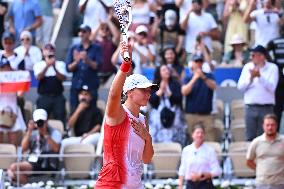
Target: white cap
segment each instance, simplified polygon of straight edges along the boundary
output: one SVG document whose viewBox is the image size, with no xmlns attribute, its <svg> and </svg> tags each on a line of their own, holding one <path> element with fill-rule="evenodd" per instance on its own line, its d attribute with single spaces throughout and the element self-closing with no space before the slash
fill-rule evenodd
<svg viewBox="0 0 284 189">
<path fill-rule="evenodd" d="M 32 35 L 31 32 L 30 32 L 26 30 L 25 30 L 23 31 L 22 31 L 20 35 L 20 39 L 24 39 L 22 38 L 26 37 L 30 39 L 32 39 Z"/>
<path fill-rule="evenodd" d="M 238 34 L 234 34 L 231 39 L 230 44 L 231 45 L 241 44 L 245 44 L 246 43 L 241 35 Z"/>
<path fill-rule="evenodd" d="M 129 76 L 128 76 L 125 81 L 123 88 L 123 93 L 125 94 L 129 91 L 135 88 L 146 88 L 156 85 L 156 84 L 151 83 L 146 77 L 140 74 L 133 74 Z"/>
<path fill-rule="evenodd" d="M 172 26 L 176 23 L 177 19 L 177 15 L 175 11 L 171 9 L 168 9 L 165 13 L 165 25 L 168 26 Z"/>
<path fill-rule="evenodd" d="M 43 109 L 36 109 L 33 113 L 33 119 L 36 123 L 38 120 L 42 120 L 46 121 L 48 116 L 47 117 L 47 112 Z"/>
<path fill-rule="evenodd" d="M 144 25 L 140 25 L 136 28 L 135 33 L 138 34 L 143 32 L 148 33 L 148 28 Z"/>
</svg>

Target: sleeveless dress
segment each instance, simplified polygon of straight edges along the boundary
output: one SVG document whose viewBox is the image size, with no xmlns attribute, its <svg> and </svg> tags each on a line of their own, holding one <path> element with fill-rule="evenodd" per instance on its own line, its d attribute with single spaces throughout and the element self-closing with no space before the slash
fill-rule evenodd
<svg viewBox="0 0 284 189">
<path fill-rule="evenodd" d="M 126 116 L 122 123 L 114 126 L 110 126 L 105 123 L 104 126 L 104 153 L 103 166 L 96 183 L 95 189 L 142 189 L 144 188 L 141 181 L 141 177 L 143 172 L 143 167 L 142 156 L 145 144 L 145 141 L 141 138 L 135 133 L 133 128 L 130 124 L 130 118 L 138 120 L 145 124 L 145 117 L 140 113 L 138 118 L 134 117 L 128 109 L 123 105 L 123 107 L 126 113 Z"/>
</svg>

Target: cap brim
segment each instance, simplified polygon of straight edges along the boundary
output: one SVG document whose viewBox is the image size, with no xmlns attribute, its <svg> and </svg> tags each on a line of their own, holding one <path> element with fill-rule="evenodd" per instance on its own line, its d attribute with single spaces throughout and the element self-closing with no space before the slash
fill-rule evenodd
<svg viewBox="0 0 284 189">
<path fill-rule="evenodd" d="M 144 84 L 136 86 L 135 88 L 139 88 L 139 89 L 152 87 L 153 86 L 157 86 L 157 84 L 149 83 L 144 83 Z"/>
</svg>

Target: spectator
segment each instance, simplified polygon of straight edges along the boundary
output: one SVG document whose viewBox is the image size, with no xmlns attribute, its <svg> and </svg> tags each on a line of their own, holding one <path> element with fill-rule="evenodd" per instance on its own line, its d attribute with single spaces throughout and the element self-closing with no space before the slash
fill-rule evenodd
<svg viewBox="0 0 284 189">
<path fill-rule="evenodd" d="M 42 59 L 42 54 L 40 49 L 36 46 L 32 45 L 32 36 L 30 32 L 28 31 L 22 31 L 21 36 L 20 34 L 21 45 L 17 47 L 14 51 L 17 55 L 21 61 L 19 65 L 18 66 L 19 69 L 24 70 L 29 70 L 29 71 L 33 70 L 33 68 L 34 64 L 41 61 Z"/>
<path fill-rule="evenodd" d="M 21 147 L 23 152 L 29 151 L 29 156 L 27 161 L 19 162 L 11 164 L 8 170 L 8 176 L 15 182 L 18 176 L 21 184 L 27 183 L 28 175 L 29 174 L 25 173 L 17 174 L 18 170 L 22 172 L 25 171 L 54 171 L 58 170 L 58 159 L 56 158 L 39 157 L 40 155 L 45 154 L 55 154 L 59 152 L 60 144 L 61 140 L 61 136 L 60 132 L 52 128 L 48 124 L 47 112 L 43 109 L 36 109 L 33 113 L 33 121 L 31 120 L 29 121 L 28 126 L 27 132 L 26 132 L 22 141 Z"/>
<path fill-rule="evenodd" d="M 179 142 L 183 147 L 186 143 L 186 125 L 183 120 L 182 107 L 182 102 L 181 85 L 179 81 L 171 75 L 171 69 L 167 65 L 163 65 L 155 69 L 155 76 L 153 82 L 160 86 L 158 90 L 153 90 L 149 101 L 152 108 L 149 114 L 150 133 L 153 139 L 153 142 Z M 171 111 L 175 113 L 172 119 L 166 114 L 162 115 L 164 113 L 165 107 Z"/>
<path fill-rule="evenodd" d="M 183 51 L 183 45 L 185 32 L 181 29 L 178 20 L 178 16 L 175 10 L 169 9 L 167 11 L 166 9 L 165 14 L 164 13 L 165 18 L 155 18 L 155 21 L 153 26 L 151 32 L 153 36 L 157 36 L 155 37 L 157 44 L 157 52 L 163 52 L 164 47 L 169 46 L 174 46 L 176 51 L 178 55 L 182 55 Z"/>
<path fill-rule="evenodd" d="M 186 181 L 186 189 L 214 189 L 214 186 L 212 182 L 213 177 L 220 176 L 222 171 L 218 161 L 217 156 L 213 148 L 206 144 L 204 144 L 205 136 L 205 130 L 202 125 L 196 125 L 194 129 L 192 134 L 193 142 L 192 144 L 185 147 L 182 152 L 181 163 L 179 170 L 179 189 L 182 189 L 185 181 Z"/>
<path fill-rule="evenodd" d="M 277 117 L 273 114 L 266 114 L 263 120 L 263 127 L 264 133 L 253 140 L 250 145 L 247 152 L 247 166 L 256 171 L 256 189 L 280 189 L 284 188 L 284 183 L 283 179 L 284 173 L 284 141 L 283 136 L 277 133 L 277 129 L 278 125 Z"/>
<path fill-rule="evenodd" d="M 95 107 L 96 105 L 98 89 L 100 82 L 98 76 L 98 71 L 102 63 L 102 51 L 101 46 L 92 42 L 90 39 L 91 32 L 91 28 L 86 25 L 81 25 L 79 29 L 79 36 L 81 40 L 79 44 L 72 45 L 67 54 L 66 60 L 67 66 L 67 70 L 73 73 L 72 80 L 70 95 L 71 112 L 74 111 L 78 104 L 78 95 L 83 85 L 87 85 L 92 93 L 92 102 Z"/>
<path fill-rule="evenodd" d="M 40 8 L 42 12 L 42 18 L 43 22 L 41 26 L 36 30 L 36 43 L 40 46 L 42 47 L 45 44 L 49 43 L 50 41 L 51 36 L 52 32 L 54 19 L 53 18 L 53 9 L 52 4 L 56 1 L 54 0 L 42 0 L 38 1 Z"/>
<path fill-rule="evenodd" d="M 34 0 L 24 0 L 26 1 L 20 0 L 14 0 L 12 4 L 8 14 L 9 18 L 9 31 L 15 35 L 16 36 L 16 40 L 18 40 L 22 31 L 26 30 L 32 32 L 33 42 L 35 42 L 35 30 L 42 25 L 42 15 L 41 10 L 39 6 L 38 1 Z"/>
<path fill-rule="evenodd" d="M 231 41 L 235 38 L 233 38 L 235 34 L 237 34 L 243 39 L 244 43 L 248 43 L 248 24 L 243 21 L 243 14 L 247 7 L 247 0 L 226 0 L 225 2 L 225 6 L 223 14 L 223 23 L 225 27 L 226 25 L 225 39 L 224 52 L 227 53 L 231 51 L 232 50 Z"/>
<path fill-rule="evenodd" d="M 245 113 L 246 135 L 246 140 L 250 141 L 263 133 L 262 126 L 263 116 L 269 113 L 273 113 L 273 107 L 275 103 L 275 91 L 278 81 L 278 69 L 276 65 L 267 61 L 266 59 L 267 53 L 264 47 L 259 45 L 252 50 L 252 62 L 247 63 L 243 68 L 238 83 L 238 89 L 244 93 Z"/>
<path fill-rule="evenodd" d="M 241 67 L 246 63 L 249 61 L 249 52 L 246 48 L 245 50 L 246 43 L 244 39 L 238 34 L 234 34 L 236 35 L 233 35 L 230 45 L 232 46 L 232 50 L 224 54 L 223 59 L 221 66 L 228 67 Z"/>
<path fill-rule="evenodd" d="M 43 54 L 44 60 L 35 64 L 33 69 L 36 78 L 39 82 L 37 91 L 38 91 L 39 96 L 36 103 L 37 104 L 37 108 L 41 108 L 47 110 L 49 117 L 52 113 L 54 119 L 61 120 L 64 125 L 66 120 L 65 103 L 65 98 L 63 95 L 64 88 L 63 86 L 63 82 L 66 78 L 67 73 L 66 69 L 66 65 L 64 62 L 56 60 L 55 53 L 55 48 L 52 44 L 48 43 L 43 48 Z"/>
<path fill-rule="evenodd" d="M 25 124 L 21 111 L 17 104 L 17 94 L 16 92 L 14 93 L 0 93 L 0 110 L 3 114 L 5 112 L 12 116 L 13 121 L 15 121 L 12 127 L 11 128 L 7 128 L 3 127 L 3 125 L 0 126 L 0 143 L 4 143 L 4 133 L 7 132 L 8 136 L 8 143 L 13 144 L 18 147 L 18 142 L 19 132 L 24 132 L 26 127 Z M 10 64 L 9 60 L 2 54 L 0 58 L 0 72 L 11 71 L 9 72 L 13 71 Z M 5 42 L 4 40 L 3 47 L 4 46 L 6 45 Z"/>
<path fill-rule="evenodd" d="M 280 37 L 272 40 L 268 43 L 267 48 L 268 51 L 272 53 L 273 57 L 273 63 L 275 63 L 277 65 L 279 73 L 279 81 L 276 88 L 275 97 L 275 102 L 274 111 L 278 119 L 278 125 L 280 125 L 280 123 L 284 106 L 284 26 L 282 26 L 280 32 Z"/>
<path fill-rule="evenodd" d="M 79 9 L 81 14 L 83 14 L 83 23 L 84 25 L 88 25 L 93 31 L 97 30 L 100 24 L 100 22 L 107 22 L 108 14 L 108 5 L 105 4 L 104 1 L 100 0 L 80 0 L 79 3 Z"/>
<path fill-rule="evenodd" d="M 213 131 L 213 118 L 211 114 L 212 109 L 213 93 L 216 88 L 216 84 L 214 78 L 212 74 L 203 72 L 202 68 L 204 60 L 202 55 L 194 54 L 192 57 L 192 71 L 191 75 L 185 78 L 184 83 L 181 90 L 182 94 L 185 98 L 185 114 L 186 112 L 185 118 L 187 122 L 188 126 L 189 137 L 192 129 L 196 124 L 200 123 L 205 126 L 205 130 L 207 134 L 206 138 L 211 141 L 215 141 L 216 137 Z"/>
<path fill-rule="evenodd" d="M 192 0 L 192 6 L 187 8 L 189 9 L 188 10 L 185 17 L 184 18 L 180 20 L 181 28 L 186 31 L 185 40 L 185 49 L 188 55 L 187 57 L 187 61 L 189 61 L 191 56 L 194 51 L 194 46 L 197 36 L 201 36 L 202 40 L 203 40 L 205 45 L 209 48 L 210 52 L 212 52 L 213 51 L 212 46 L 212 39 L 219 39 L 219 31 L 217 27 L 217 25 L 212 15 L 203 11 L 202 6 L 203 5 L 202 0 Z"/>
<path fill-rule="evenodd" d="M 7 12 L 8 8 L 8 2 L 1 0 L 0 3 L 0 35 L 2 38 L 2 35 L 5 30 L 4 21 L 5 23 L 5 16 Z M 2 44 L 0 44 L 0 49 L 3 49 Z"/>
<path fill-rule="evenodd" d="M 149 41 L 147 37 L 149 33 L 149 31 L 146 26 L 142 25 L 141 25 L 137 27 L 135 31 L 135 38 L 136 40 L 133 46 L 134 51 L 136 52 L 138 56 L 133 57 L 133 61 L 134 61 L 136 66 L 134 72 L 135 73 L 141 74 L 142 72 L 142 67 L 146 67 L 149 66 L 154 63 L 155 59 L 155 49 L 154 45 L 150 42 Z"/>
<path fill-rule="evenodd" d="M 94 38 L 95 43 L 97 43 L 101 46 L 104 51 L 102 51 L 102 59 L 103 59 L 101 67 L 99 69 L 99 76 L 101 79 L 101 84 L 104 84 L 115 72 L 116 74 L 116 67 L 112 64 L 111 59 L 111 58 L 117 47 L 120 35 L 119 31 L 111 20 L 112 16 L 111 14 L 108 18 L 108 22 L 106 23 L 100 23 L 100 25 L 98 29 L 95 33 Z"/>
<path fill-rule="evenodd" d="M 151 15 L 152 11 L 155 12 L 155 8 L 154 4 L 146 0 L 134 0 L 132 6 L 132 25 L 131 23 L 130 29 L 131 31 L 135 31 L 137 27 L 141 25 L 146 26 L 149 31 L 150 27 L 150 23 Z M 148 39 L 152 37 L 147 35 Z M 149 35 L 151 35 L 150 32 Z"/>
<path fill-rule="evenodd" d="M 162 53 L 162 60 L 161 64 L 163 65 L 167 65 L 170 70 L 172 76 L 175 77 L 178 81 L 182 82 L 185 76 L 185 70 L 183 66 L 183 65 L 180 64 L 178 60 L 178 56 L 175 50 L 174 46 L 168 46 L 166 47 L 165 47 Z"/>
<path fill-rule="evenodd" d="M 272 0 L 265 0 L 263 6 L 264 7 L 257 10 L 254 10 L 256 4 L 255 0 L 251 0 L 249 6 L 249 7 L 244 15 L 244 19 L 246 22 L 255 21 L 254 23 L 255 31 L 255 36 L 254 40 L 255 40 L 254 46 L 261 45 L 265 47 L 269 41 L 275 38 L 279 37 L 279 30 L 280 26 L 282 23 L 280 11 L 275 5 Z"/>
<path fill-rule="evenodd" d="M 61 147 L 60 154 L 63 154 L 64 150 L 64 149 L 67 145 L 79 143 L 84 143 L 92 144 L 96 146 L 100 137 L 100 131 L 103 118 L 102 112 L 95 106 L 91 103 L 91 100 L 92 96 L 89 90 L 88 86 L 84 85 L 81 90 L 78 96 L 79 103 L 74 112 L 72 112 L 68 122 L 68 126 L 73 129 L 75 137 L 73 137 L 67 138 L 62 141 Z"/>
</svg>

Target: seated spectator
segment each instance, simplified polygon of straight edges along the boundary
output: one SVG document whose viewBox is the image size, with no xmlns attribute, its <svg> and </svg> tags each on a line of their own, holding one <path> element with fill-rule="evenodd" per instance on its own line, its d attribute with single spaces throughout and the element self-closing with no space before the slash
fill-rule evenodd
<svg viewBox="0 0 284 189">
<path fill-rule="evenodd" d="M 185 147 L 182 152 L 181 160 L 181 164 L 179 170 L 179 189 L 182 189 L 185 181 L 186 189 L 213 189 L 215 188 L 212 182 L 212 179 L 217 176 L 221 175 L 222 171 L 218 161 L 217 156 L 213 148 L 206 144 L 204 144 L 205 138 L 205 128 L 201 125 L 196 125 L 194 129 L 192 134 L 193 142 L 192 144 Z"/>
<path fill-rule="evenodd" d="M 66 58 L 67 70 L 73 73 L 70 94 L 70 98 L 71 112 L 74 111 L 78 104 L 78 95 L 83 85 L 87 85 L 92 93 L 92 102 L 94 106 L 96 106 L 99 84 L 100 86 L 100 81 L 98 77 L 98 72 L 100 67 L 102 63 L 102 50 L 100 45 L 92 42 L 90 39 L 91 32 L 91 28 L 87 25 L 81 25 L 78 34 L 80 38 L 80 43 L 71 46 L 67 54 Z"/>
<path fill-rule="evenodd" d="M 21 45 L 17 47 L 14 51 L 17 55 L 18 56 L 20 61 L 21 61 L 19 65 L 18 64 L 18 69 L 25 70 L 29 70 L 29 71 L 33 70 L 33 68 L 34 64 L 41 61 L 42 59 L 42 54 L 40 49 L 36 46 L 32 45 L 32 36 L 30 32 L 25 30 L 20 34 Z"/>
<path fill-rule="evenodd" d="M 233 48 L 232 51 L 230 51 L 224 54 L 223 59 L 221 66 L 228 67 L 241 67 L 246 63 L 249 61 L 250 55 L 248 50 L 244 48 L 246 46 L 246 42 L 243 39 L 239 34 L 235 34 L 232 38 L 230 44 L 232 47 Z"/>
<path fill-rule="evenodd" d="M 7 132 L 8 136 L 8 143 L 13 144 L 18 147 L 18 133 L 22 131 L 23 132 L 25 131 L 26 127 L 21 110 L 20 109 L 17 104 L 17 93 L 15 92 L 13 93 L 0 93 L 0 110 L 1 114 L 5 112 L 9 114 L 10 116 L 12 113 L 12 117 L 14 124 L 9 128 L 4 125 L 0 125 L 0 143 L 4 143 L 4 133 Z M 1 55 L 0 58 L 0 72 L 10 71 L 14 71 L 11 67 L 10 63 L 7 58 L 3 55 Z"/>
<path fill-rule="evenodd" d="M 181 85 L 179 81 L 172 76 L 171 71 L 167 65 L 162 65 L 155 70 L 155 77 L 153 82 L 160 86 L 158 90 L 153 90 L 149 101 L 152 108 L 149 114 L 149 126 L 150 132 L 154 142 L 179 142 L 183 147 L 186 143 L 186 125 L 183 120 L 182 108 L 182 102 Z M 166 108 L 174 113 L 173 117 L 169 117 L 172 115 L 167 115 L 164 108 Z"/>
<path fill-rule="evenodd" d="M 48 125 L 48 119 L 47 112 L 43 109 L 36 109 L 33 113 L 33 122 L 31 119 L 29 122 L 27 131 L 22 141 L 21 147 L 23 152 L 29 151 L 29 156 L 27 161 L 19 162 L 11 164 L 7 172 L 9 177 L 15 182 L 18 176 L 21 184 L 27 183 L 29 174 L 23 173 L 17 176 L 17 170 L 22 171 L 54 171 L 58 170 L 58 158 L 40 157 L 40 155 L 45 154 L 55 154 L 59 152 L 61 139 L 62 136 L 58 130 L 54 129 Z"/>
<path fill-rule="evenodd" d="M 203 62 L 204 64 L 204 59 L 202 55 L 194 54 L 192 57 L 192 72 L 189 76 L 185 78 L 184 83 L 181 90 L 182 94 L 185 98 L 185 114 L 186 112 L 185 118 L 187 122 L 188 126 L 188 132 L 191 137 L 191 131 L 195 124 L 204 124 L 205 128 L 207 134 L 206 139 L 211 141 L 215 141 L 216 139 L 215 133 L 213 131 L 213 118 L 211 114 L 212 109 L 213 93 L 216 88 L 216 83 L 212 74 L 210 73 L 206 73 L 202 70 Z"/>
<path fill-rule="evenodd" d="M 64 154 L 64 149 L 67 145 L 80 143 L 87 144 L 93 144 L 95 147 L 100 137 L 100 133 L 101 125 L 103 120 L 103 116 L 101 110 L 99 109 L 91 103 L 92 97 L 91 90 L 87 87 L 89 86 L 84 85 L 81 90 L 78 96 L 79 103 L 74 112 L 72 112 L 68 122 L 69 127 L 73 130 L 75 137 L 73 137 L 67 138 L 63 140 L 61 145 L 60 154 Z"/>
<path fill-rule="evenodd" d="M 46 44 L 43 48 L 43 52 L 44 60 L 35 64 L 33 70 L 34 68 L 34 73 L 36 78 L 39 82 L 37 91 L 38 91 L 39 96 L 36 103 L 37 104 L 37 108 L 41 108 L 47 110 L 49 117 L 52 113 L 54 119 L 61 120 L 64 125 L 66 121 L 65 102 L 65 98 L 63 94 L 64 89 L 63 85 L 63 81 L 65 80 L 67 73 L 66 69 L 66 65 L 64 62 L 56 60 L 55 54 L 56 48 L 51 44 Z"/>
</svg>

